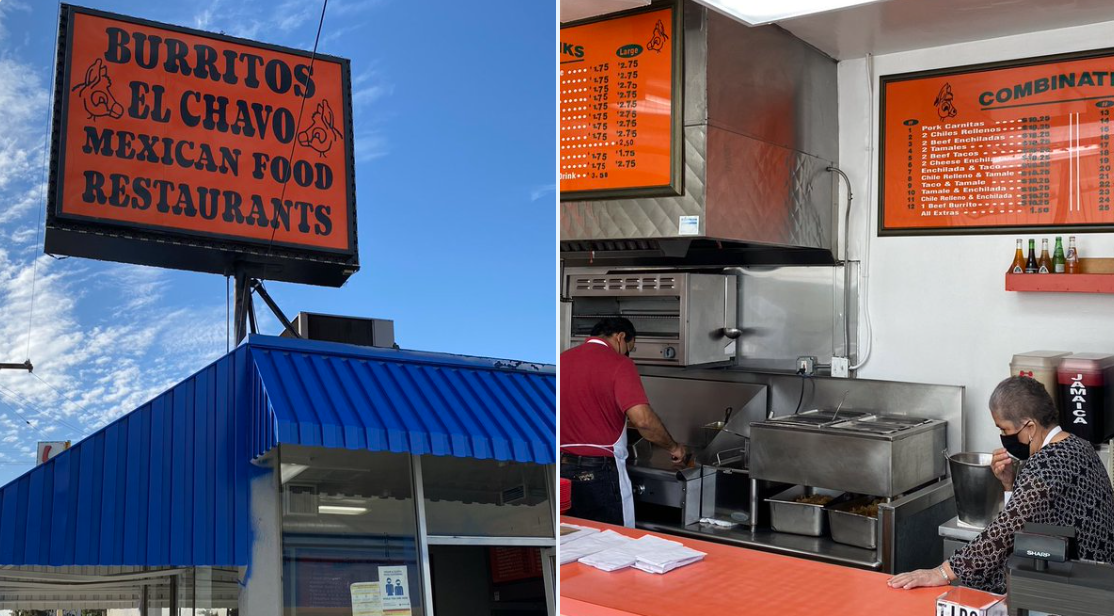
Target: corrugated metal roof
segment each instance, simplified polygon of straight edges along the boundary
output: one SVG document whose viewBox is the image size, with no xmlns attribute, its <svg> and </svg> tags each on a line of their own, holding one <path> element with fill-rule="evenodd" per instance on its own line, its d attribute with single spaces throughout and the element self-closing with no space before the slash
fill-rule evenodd
<svg viewBox="0 0 1114 616">
<path fill-rule="evenodd" d="M 249 500 L 251 478 L 267 471 L 250 463 L 279 443 L 511 460 L 549 464 L 555 461 L 555 369 L 551 366 L 255 336 L 249 342 L 149 402 L 0 489 L 0 565 L 99 566 L 240 566 L 248 564 L 251 539 Z"/>
<path fill-rule="evenodd" d="M 176 565 L 232 566 L 247 563 L 250 540 L 248 501 L 250 477 L 264 471 L 250 464 L 247 405 L 235 405 L 235 399 L 248 399 L 247 380 L 240 376 L 248 370 L 247 349 L 242 347 L 0 489 L 0 565 Z"/>
<path fill-rule="evenodd" d="M 265 345 L 252 345 L 255 370 L 253 419 L 256 423 L 253 453 L 257 456 L 282 443 L 354 449 L 362 449 L 550 464 L 556 461 L 556 380 L 553 366 L 300 341 L 297 345 L 285 346 L 272 340 Z"/>
</svg>

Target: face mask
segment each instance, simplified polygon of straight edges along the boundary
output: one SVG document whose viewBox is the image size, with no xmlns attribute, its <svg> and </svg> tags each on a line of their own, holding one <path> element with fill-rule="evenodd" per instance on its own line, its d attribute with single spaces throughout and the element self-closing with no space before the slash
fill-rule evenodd
<svg viewBox="0 0 1114 616">
<path fill-rule="evenodd" d="M 1003 446 L 1010 455 L 1021 460 L 1027 460 L 1030 456 L 1030 448 L 1029 444 L 1024 444 L 1019 441 L 1019 434 L 1025 428 L 1023 427 L 1018 432 L 1010 435 L 1001 435 L 1000 438 Z"/>
</svg>

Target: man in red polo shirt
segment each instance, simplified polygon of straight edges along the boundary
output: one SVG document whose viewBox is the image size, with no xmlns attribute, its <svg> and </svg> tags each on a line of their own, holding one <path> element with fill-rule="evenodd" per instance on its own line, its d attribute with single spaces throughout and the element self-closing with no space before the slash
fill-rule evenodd
<svg viewBox="0 0 1114 616">
<path fill-rule="evenodd" d="M 559 366 L 561 418 L 561 477 L 572 480 L 571 516 L 630 527 L 634 526 L 633 500 L 625 462 L 627 455 L 626 429 L 628 422 L 648 441 L 669 451 L 674 463 L 682 464 L 686 456 L 686 449 L 673 439 L 649 404 L 635 365 L 628 357 L 635 344 L 636 330 L 628 319 L 614 316 L 597 322 L 585 344 L 561 353 Z"/>
</svg>

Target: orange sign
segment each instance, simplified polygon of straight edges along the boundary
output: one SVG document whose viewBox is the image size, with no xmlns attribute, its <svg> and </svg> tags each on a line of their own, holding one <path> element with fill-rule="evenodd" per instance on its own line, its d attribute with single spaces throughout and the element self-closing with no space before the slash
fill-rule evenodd
<svg viewBox="0 0 1114 616">
<path fill-rule="evenodd" d="M 560 103 L 560 187 L 563 199 L 582 199 L 594 196 L 615 196 L 613 192 L 634 189 L 656 189 L 675 192 L 678 176 L 674 149 L 676 140 L 673 95 L 676 40 L 672 8 L 667 8 L 562 28 L 559 47 Z"/>
<path fill-rule="evenodd" d="M 1114 107 L 1114 53 L 1026 60 L 1007 66 L 976 66 L 932 72 L 882 77 L 882 133 L 880 234 L 991 232 L 1000 233 L 1047 228 L 1080 231 L 1108 230 L 1114 226 L 1114 213 L 1111 209 L 1111 111 Z"/>
<path fill-rule="evenodd" d="M 290 50 L 67 6 L 65 15 L 64 68 L 56 93 L 62 114 L 55 127 L 56 161 L 52 164 L 57 182 L 51 205 L 52 224 L 75 223 L 160 234 L 173 239 L 182 236 L 234 242 L 336 255 L 356 255 L 348 61 Z M 137 247 L 134 262 L 142 262 L 144 249 Z"/>
</svg>

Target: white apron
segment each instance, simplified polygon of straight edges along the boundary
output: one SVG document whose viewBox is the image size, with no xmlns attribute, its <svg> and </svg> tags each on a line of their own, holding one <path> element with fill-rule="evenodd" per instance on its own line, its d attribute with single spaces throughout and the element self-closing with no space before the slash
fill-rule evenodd
<svg viewBox="0 0 1114 616">
<path fill-rule="evenodd" d="M 623 527 L 634 528 L 635 524 L 633 496 L 632 488 L 626 465 L 628 453 L 627 424 L 625 421 L 618 441 L 609 446 L 594 444 L 569 444 L 561 445 L 561 449 L 575 447 L 585 447 L 599 449 L 613 453 L 618 474 L 623 516 Z"/>
<path fill-rule="evenodd" d="M 628 456 L 627 423 L 625 420 L 618 440 L 610 446 L 595 444 L 569 444 L 561 445 L 562 449 L 569 447 L 585 447 L 599 449 L 612 452 L 614 456 L 619 479 L 620 492 L 624 523 L 623 527 L 634 528 L 635 524 L 633 494 L 626 463 Z M 594 338 L 589 338 L 586 343 L 597 344 L 612 348 L 607 342 Z"/>
</svg>

